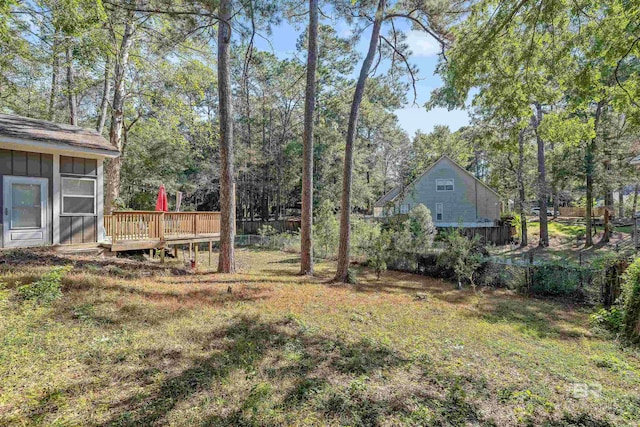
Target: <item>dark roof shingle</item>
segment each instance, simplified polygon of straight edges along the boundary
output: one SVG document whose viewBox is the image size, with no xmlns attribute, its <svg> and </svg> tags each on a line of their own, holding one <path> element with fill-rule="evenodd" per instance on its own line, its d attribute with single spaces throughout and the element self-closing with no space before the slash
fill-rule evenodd
<svg viewBox="0 0 640 427">
<path fill-rule="evenodd" d="M 107 151 L 111 154 L 116 154 L 120 151 L 115 147 L 101 135 L 97 131 L 70 125 L 56 123 L 48 121 L 13 115 L 0 114 L 0 138 L 5 137 L 65 145 L 71 147 L 84 148 Z"/>
</svg>

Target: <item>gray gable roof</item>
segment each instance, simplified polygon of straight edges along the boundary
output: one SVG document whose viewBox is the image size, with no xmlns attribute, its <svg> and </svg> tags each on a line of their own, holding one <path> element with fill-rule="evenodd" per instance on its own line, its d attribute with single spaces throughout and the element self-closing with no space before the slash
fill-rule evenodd
<svg viewBox="0 0 640 427">
<path fill-rule="evenodd" d="M 51 143 L 73 148 L 82 148 L 107 151 L 109 155 L 119 154 L 119 150 L 96 131 L 75 126 L 57 123 L 14 115 L 0 114 L 0 139 L 3 137 L 31 141 Z"/>
<path fill-rule="evenodd" d="M 382 207 L 386 205 L 388 203 L 393 201 L 401 192 L 401 187 L 397 186 L 379 198 L 374 204 L 374 206 L 378 207 Z"/>
<path fill-rule="evenodd" d="M 374 204 L 375 207 L 383 207 L 397 199 L 402 194 L 403 194 L 430 171 L 433 167 L 445 159 L 449 160 L 453 165 L 476 180 L 480 184 L 498 196 L 501 197 L 497 192 L 475 176 L 446 155 L 442 155 L 439 159 L 432 164 L 410 184 L 403 188 L 400 186 L 395 187 L 377 200 Z"/>
</svg>

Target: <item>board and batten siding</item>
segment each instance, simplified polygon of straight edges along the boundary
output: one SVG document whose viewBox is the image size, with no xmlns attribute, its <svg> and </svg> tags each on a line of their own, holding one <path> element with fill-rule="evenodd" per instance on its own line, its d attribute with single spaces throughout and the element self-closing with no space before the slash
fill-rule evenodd
<svg viewBox="0 0 640 427">
<path fill-rule="evenodd" d="M 401 212 L 401 206 L 411 209 L 419 204 L 425 205 L 431 212 L 434 224 L 443 223 L 455 224 L 459 222 L 468 223 L 474 223 L 481 219 L 496 220 L 500 219 L 500 201 L 498 196 L 467 172 L 463 170 L 451 160 L 445 157 L 440 160 L 424 174 L 415 181 L 404 197 L 396 203 L 396 210 Z M 454 191 L 436 191 L 436 183 L 437 179 L 454 179 Z M 436 204 L 443 204 L 442 217 L 440 221 L 436 221 Z"/>
<path fill-rule="evenodd" d="M 53 155 L 49 154 L 5 149 L 0 149 L 0 214 L 4 209 L 4 176 L 17 176 L 47 178 L 48 182 L 47 219 L 47 224 L 49 232 L 48 241 L 52 242 L 52 220 L 53 216 L 52 212 L 53 188 Z M 4 215 L 0 215 L 0 225 L 3 221 Z"/>
<path fill-rule="evenodd" d="M 60 242 L 62 244 L 92 243 L 98 241 L 98 211 L 101 207 L 101 204 L 96 201 L 96 209 L 94 215 L 82 214 L 84 215 L 68 214 L 64 214 L 60 207 L 60 222 L 59 226 Z M 81 177 L 98 178 L 98 161 L 95 159 L 76 157 L 60 156 L 60 177 Z M 96 183 L 96 200 L 98 197 L 97 187 L 99 183 Z"/>
</svg>

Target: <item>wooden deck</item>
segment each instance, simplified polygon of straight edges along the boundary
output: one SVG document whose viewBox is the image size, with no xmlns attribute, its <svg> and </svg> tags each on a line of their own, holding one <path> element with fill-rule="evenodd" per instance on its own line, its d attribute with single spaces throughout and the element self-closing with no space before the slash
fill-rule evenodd
<svg viewBox="0 0 640 427">
<path fill-rule="evenodd" d="M 563 217 L 584 218 L 586 217 L 586 208 L 582 207 L 559 207 L 559 216 Z M 604 212 L 605 208 L 603 207 L 593 207 L 591 212 L 592 217 L 600 217 L 604 216 Z"/>
<path fill-rule="evenodd" d="M 104 216 L 104 224 L 107 237 L 110 241 L 104 244 L 113 252 L 133 250 L 164 248 L 171 245 L 218 241 L 220 236 L 220 212 L 167 212 L 145 211 L 126 211 Z"/>
</svg>

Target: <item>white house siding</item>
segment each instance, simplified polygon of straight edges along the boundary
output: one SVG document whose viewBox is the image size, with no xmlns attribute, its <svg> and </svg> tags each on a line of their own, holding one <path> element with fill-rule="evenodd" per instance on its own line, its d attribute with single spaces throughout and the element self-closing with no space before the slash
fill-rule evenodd
<svg viewBox="0 0 640 427">
<path fill-rule="evenodd" d="M 406 191 L 405 196 L 395 200 L 396 212 L 403 212 L 414 207 L 419 204 L 423 204 L 430 210 L 435 224 L 441 226 L 455 226 L 461 222 L 467 226 L 475 226 L 483 223 L 485 218 L 489 224 L 500 218 L 500 201 L 498 196 L 467 172 L 461 168 L 448 158 L 443 157 L 411 185 Z M 436 191 L 436 183 L 437 179 L 454 179 L 454 191 Z M 436 218 L 436 203 L 442 203 L 443 209 L 441 221 Z"/>
</svg>

